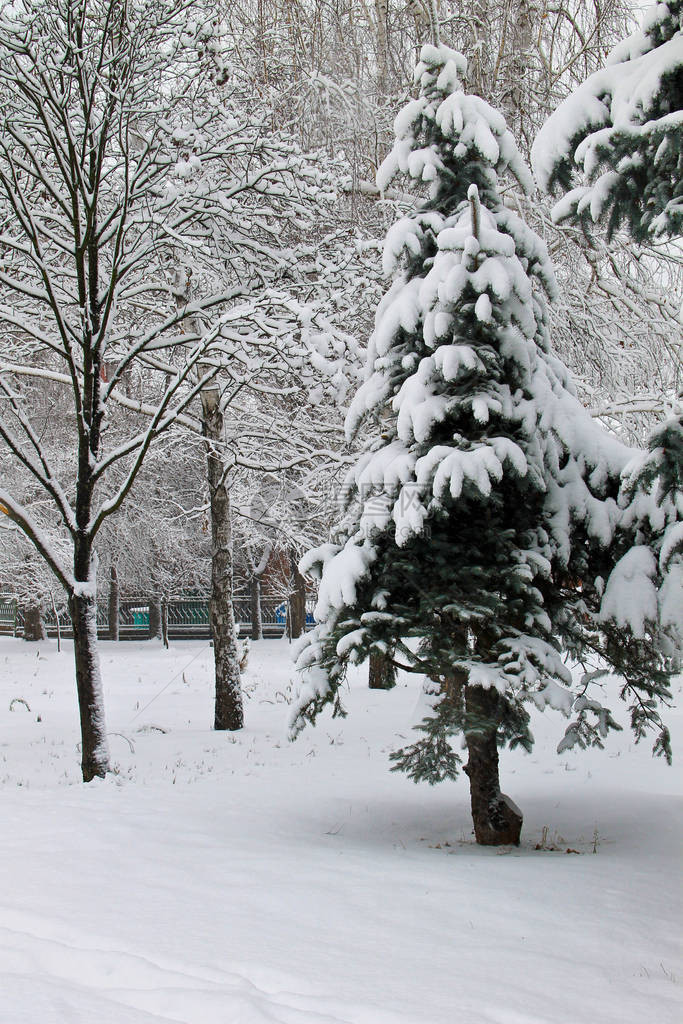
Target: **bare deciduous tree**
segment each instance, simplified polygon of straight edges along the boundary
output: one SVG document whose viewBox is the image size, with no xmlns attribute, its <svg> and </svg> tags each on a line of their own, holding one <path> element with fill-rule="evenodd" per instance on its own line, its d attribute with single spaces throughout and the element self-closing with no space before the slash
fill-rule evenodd
<svg viewBox="0 0 683 1024">
<path fill-rule="evenodd" d="M 189 19 L 188 6 L 160 0 L 134 5 L 113 0 L 57 0 L 49 5 L 36 2 L 4 7 L 0 19 L 0 89 L 4 97 L 0 141 L 0 191 L 3 263 L 0 273 L 0 317 L 7 341 L 0 371 L 0 433 L 25 481 L 11 491 L 0 486 L 0 502 L 48 564 L 67 592 L 73 628 L 82 738 L 83 780 L 106 774 L 109 764 L 96 639 L 96 538 L 102 526 L 126 498 L 154 441 L 198 394 L 204 382 L 191 376 L 209 340 L 203 316 L 228 298 L 215 294 L 179 311 L 169 289 L 169 271 L 199 224 L 207 202 L 188 184 L 195 156 L 186 146 L 187 126 L 173 116 L 196 67 L 200 24 Z M 62 383 L 72 397 L 62 457 L 57 465 L 33 416 L 36 378 Z M 116 423 L 109 416 L 127 372 L 144 354 L 166 352 L 173 370 L 147 374 L 150 416 Z M 66 560 L 48 534 L 57 524 L 71 552 Z M 190 337 L 180 327 L 190 312 L 203 328 Z M 42 495 L 40 503 L 26 499 L 26 480 Z M 210 115 L 206 115 L 203 132 L 210 135 Z"/>
</svg>

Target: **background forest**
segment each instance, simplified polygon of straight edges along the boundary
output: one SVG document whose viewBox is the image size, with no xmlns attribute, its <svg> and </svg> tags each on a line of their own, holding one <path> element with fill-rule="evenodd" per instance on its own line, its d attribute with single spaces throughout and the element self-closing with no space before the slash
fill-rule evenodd
<svg viewBox="0 0 683 1024">
<path fill-rule="evenodd" d="M 213 4 L 203 20 L 201 5 L 195 5 L 196 49 L 182 70 L 179 86 L 195 103 L 221 102 L 235 120 L 265 173 L 256 210 L 246 162 L 232 161 L 220 187 L 235 194 L 229 214 L 222 210 L 221 257 L 208 270 L 190 246 L 163 257 L 161 289 L 152 300 L 162 307 L 176 291 L 173 275 L 188 275 L 197 294 L 240 286 L 249 299 L 231 310 L 229 329 L 222 325 L 223 365 L 218 376 L 226 431 L 219 444 L 231 487 L 236 585 L 246 594 L 266 548 L 296 556 L 324 538 L 337 509 L 344 468 L 352 458 L 342 439 L 345 406 L 362 369 L 363 354 L 382 289 L 381 248 L 385 231 L 415 200 L 390 188 L 380 196 L 374 174 L 391 146 L 393 118 L 410 93 L 412 70 L 420 45 L 430 37 L 429 9 L 424 3 L 276 2 Z M 622 232 L 610 239 L 551 222 L 552 197 L 506 195 L 545 239 L 560 283 L 560 300 L 552 307 L 551 344 L 570 368 L 582 399 L 594 415 L 625 440 L 641 444 L 680 392 L 680 255 L 665 243 L 636 245 Z M 634 12 L 629 4 L 518 4 L 439 5 L 440 38 L 468 58 L 467 88 L 500 109 L 527 159 L 537 130 L 562 99 L 601 64 L 611 48 L 633 25 Z M 115 567 L 122 595 L 206 593 L 209 582 L 208 491 L 197 398 L 151 451 L 127 501 L 103 529 L 98 542 L 100 591 Z M 70 424 L 70 398 L 48 372 L 38 340 L 19 339 L 15 322 L 12 340 L 4 342 L 3 373 L 20 364 L 22 393 L 31 392 L 42 444 L 59 474 Z M 51 572 L 15 529 L 1 530 L 0 593 L 62 604 L 64 597 Z M 117 383 L 108 430 L 120 434 L 145 428 L 138 409 L 155 410 L 163 392 L 163 359 L 132 360 Z M 48 533 L 52 525 L 40 495 L 19 484 L 21 497 Z M 18 467 L 3 449 L 3 480 L 14 485 Z M 175 139 L 173 156 L 190 165 L 192 146 Z M 137 321 L 140 306 L 118 316 L 121 332 Z M 278 574 L 278 597 L 285 597 L 288 583 Z M 18 306 L 5 281 L 6 305 Z M 259 493 L 267 496 L 269 523 Z"/>
</svg>

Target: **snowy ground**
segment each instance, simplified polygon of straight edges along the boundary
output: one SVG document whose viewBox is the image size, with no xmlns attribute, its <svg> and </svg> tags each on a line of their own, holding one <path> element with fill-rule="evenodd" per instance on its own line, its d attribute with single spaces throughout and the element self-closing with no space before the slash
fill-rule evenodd
<svg viewBox="0 0 683 1024">
<path fill-rule="evenodd" d="M 683 1015 L 680 923 L 681 777 L 623 732 L 603 751 L 556 756 L 553 751 L 564 725 L 556 715 L 537 716 L 535 754 L 503 754 L 504 787 L 526 813 L 522 847 L 489 851 L 473 846 L 466 780 L 429 789 L 388 771 L 387 753 L 404 742 L 416 712 L 415 682 L 388 693 L 367 691 L 360 672 L 348 695 L 349 719 L 322 721 L 292 745 L 283 738 L 291 673 L 286 642 L 268 640 L 254 646 L 246 679 L 247 727 L 238 735 L 211 733 L 211 651 L 204 642 L 175 643 L 169 652 L 148 643 L 101 644 L 111 746 L 119 775 L 86 787 L 78 782 L 77 715 L 70 647 L 0 639 L 0 775 L 3 829 L 0 846 L 0 1020 L 4 1024 L 272 1024 L 644 1024 L 672 1024 Z M 683 732 L 681 715 L 671 717 L 680 751 Z"/>
</svg>

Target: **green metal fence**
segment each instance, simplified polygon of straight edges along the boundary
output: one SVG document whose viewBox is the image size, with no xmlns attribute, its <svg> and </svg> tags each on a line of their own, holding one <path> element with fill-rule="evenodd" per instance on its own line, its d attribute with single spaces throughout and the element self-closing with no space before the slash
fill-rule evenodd
<svg viewBox="0 0 683 1024">
<path fill-rule="evenodd" d="M 169 638 L 210 637 L 208 599 L 199 597 L 181 597 L 168 598 L 167 605 Z M 149 630 L 149 595 L 142 595 L 119 601 L 119 635 L 121 639 L 146 638 Z M 282 598 L 262 597 L 261 602 L 261 619 L 265 636 L 281 636 L 285 632 L 287 616 L 287 603 Z M 22 636 L 24 624 L 23 611 L 17 600 L 9 597 L 0 597 L 0 635 Z M 236 622 L 240 625 L 242 635 L 248 635 L 251 628 L 251 605 L 249 596 L 236 595 L 233 601 Z M 98 635 L 105 640 L 110 635 L 106 602 L 98 605 L 97 614 Z M 49 636 L 57 635 L 57 617 L 53 609 L 46 609 L 42 615 Z M 59 610 L 59 630 L 62 636 L 68 637 L 72 635 L 71 621 L 66 610 Z M 312 608 L 313 602 L 307 602 L 307 626 L 313 623 Z"/>
<path fill-rule="evenodd" d="M 4 598 L 0 597 L 0 635 L 8 635 L 12 636 L 17 635 L 17 623 L 18 605 L 16 600 L 9 598 Z"/>
</svg>

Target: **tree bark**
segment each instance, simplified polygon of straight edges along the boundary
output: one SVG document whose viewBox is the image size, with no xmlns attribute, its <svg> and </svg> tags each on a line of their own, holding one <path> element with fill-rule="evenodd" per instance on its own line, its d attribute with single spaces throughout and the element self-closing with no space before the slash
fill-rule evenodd
<svg viewBox="0 0 683 1024">
<path fill-rule="evenodd" d="M 31 604 L 24 607 L 24 640 L 32 642 L 41 641 L 47 639 L 47 635 L 41 607 L 37 604 Z"/>
<path fill-rule="evenodd" d="M 306 589 L 305 580 L 298 568 L 296 552 L 290 551 L 291 579 L 291 589 L 289 605 L 290 619 L 290 638 L 295 639 L 303 635 L 306 623 Z"/>
<path fill-rule="evenodd" d="M 509 42 L 510 54 L 506 71 L 502 85 L 501 109 L 512 131 L 519 125 L 524 102 L 524 84 L 526 80 L 525 70 L 528 66 L 529 52 L 533 42 L 535 16 L 540 12 L 527 0 L 517 0 L 512 8 L 509 26 Z"/>
<path fill-rule="evenodd" d="M 73 628 L 76 677 L 80 716 L 82 749 L 81 768 L 84 783 L 96 777 L 104 777 L 109 770 L 109 757 L 105 723 L 99 657 L 97 647 L 96 594 L 70 594 L 69 607 Z"/>
<path fill-rule="evenodd" d="M 375 9 L 377 36 L 377 65 L 378 69 L 377 82 L 379 96 L 384 97 L 387 87 L 389 57 L 388 36 L 388 0 L 375 0 Z"/>
<path fill-rule="evenodd" d="M 169 645 L 168 630 L 168 598 L 165 594 L 161 600 L 161 636 L 164 648 L 168 649 Z"/>
<path fill-rule="evenodd" d="M 57 648 L 58 652 L 61 652 L 61 627 L 58 610 L 56 604 L 53 593 L 51 591 L 51 598 L 52 608 L 55 618 L 55 622 L 57 638 Z"/>
<path fill-rule="evenodd" d="M 115 641 L 119 641 L 119 587 L 116 567 L 112 564 L 110 568 L 110 580 L 108 600 L 108 629 L 109 639 Z"/>
<path fill-rule="evenodd" d="M 255 641 L 263 639 L 263 631 L 261 605 L 261 584 L 259 576 L 253 575 L 250 582 L 250 607 L 251 629 L 251 639 Z"/>
<path fill-rule="evenodd" d="M 223 441 L 224 431 L 223 414 L 220 405 L 220 393 L 217 387 L 209 386 L 201 392 L 203 419 L 203 432 L 206 439 L 208 479 L 210 500 L 212 543 L 211 574 L 211 590 L 209 604 L 209 614 L 215 661 L 215 712 L 214 729 L 219 730 L 237 730 L 243 727 L 244 721 L 240 671 L 240 651 L 237 639 L 233 605 L 233 560 L 230 498 L 225 476 L 224 463 L 216 446 Z"/>
<path fill-rule="evenodd" d="M 162 598 L 160 592 L 154 592 L 149 599 L 148 612 L 149 616 L 148 639 L 162 639 Z"/>
<path fill-rule="evenodd" d="M 464 770 L 469 777 L 472 815 L 476 840 L 479 845 L 519 845 L 523 817 L 520 810 L 500 791 L 496 709 L 500 698 L 496 690 L 479 686 L 467 686 L 465 690 L 466 712 L 468 725 L 465 734 L 469 758 Z"/>
<path fill-rule="evenodd" d="M 379 652 L 371 651 L 369 659 L 369 689 L 375 689 L 388 690 L 393 688 L 396 684 L 396 669 L 389 657 L 385 654 Z"/>
</svg>

